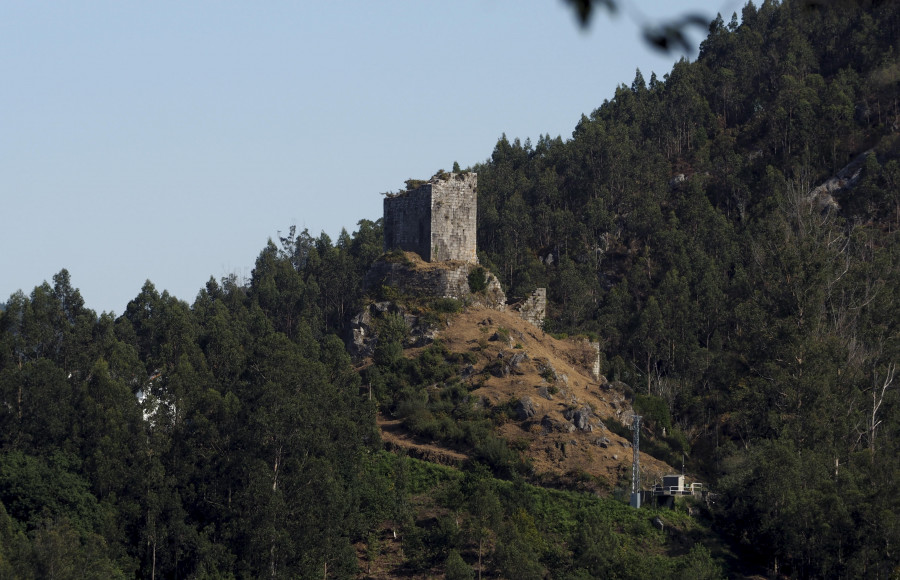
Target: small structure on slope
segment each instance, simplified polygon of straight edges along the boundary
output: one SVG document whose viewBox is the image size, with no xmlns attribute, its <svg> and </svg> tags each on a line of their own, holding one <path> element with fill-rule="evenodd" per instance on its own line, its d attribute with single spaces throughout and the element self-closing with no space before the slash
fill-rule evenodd
<svg viewBox="0 0 900 580">
<path fill-rule="evenodd" d="M 688 496 L 701 495 L 702 491 L 702 484 L 696 482 L 685 485 L 685 476 L 682 474 L 672 474 L 663 476 L 662 481 L 662 485 L 658 484 L 653 487 L 652 492 L 653 496 Z"/>
</svg>

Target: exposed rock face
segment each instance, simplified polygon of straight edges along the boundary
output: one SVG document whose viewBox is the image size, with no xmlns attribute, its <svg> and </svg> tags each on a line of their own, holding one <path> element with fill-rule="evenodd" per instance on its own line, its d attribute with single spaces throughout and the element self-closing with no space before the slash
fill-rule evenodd
<svg viewBox="0 0 900 580">
<path fill-rule="evenodd" d="M 357 358 L 364 358 L 373 355 L 376 335 L 372 322 L 372 318 L 369 307 L 352 318 L 350 324 L 350 341 L 348 345 L 348 349 L 352 357 Z"/>
<path fill-rule="evenodd" d="M 524 421 L 533 417 L 536 412 L 535 405 L 529 397 L 525 396 L 518 400 L 514 408 L 515 411 L 520 421 Z"/>
<path fill-rule="evenodd" d="M 506 346 L 512 346 L 511 342 L 511 338 L 507 333 L 505 336 L 500 334 L 499 332 L 495 332 L 489 339 L 491 341 L 502 341 L 506 343 Z"/>
<path fill-rule="evenodd" d="M 509 364 L 511 371 L 517 374 L 522 374 L 519 368 L 522 363 L 528 359 L 527 354 L 521 352 L 514 354 L 511 358 L 510 356 Z"/>
<path fill-rule="evenodd" d="M 839 205 L 835 199 L 833 194 L 853 187 L 858 183 L 867 156 L 872 153 L 872 150 L 868 150 L 859 155 L 846 166 L 839 171 L 836 175 L 828 179 L 823 183 L 809 192 L 809 196 L 810 200 L 816 203 L 820 211 L 829 210 L 835 210 L 839 209 Z"/>
<path fill-rule="evenodd" d="M 350 320 L 350 335 L 348 345 L 348 353 L 355 359 L 359 359 L 372 356 L 378 339 L 376 324 L 378 318 L 388 313 L 394 313 L 400 315 L 410 330 L 409 334 L 404 345 L 406 347 L 420 347 L 433 343 L 437 330 L 430 325 L 422 322 L 420 318 L 407 312 L 405 308 L 389 301 L 383 301 L 371 304 Z"/>
<path fill-rule="evenodd" d="M 547 359 L 536 359 L 537 367 L 541 375 L 546 381 L 552 385 L 555 385 L 563 380 L 564 375 L 557 372 L 553 365 Z"/>
<path fill-rule="evenodd" d="M 544 415 L 541 420 L 540 424 L 545 434 L 550 433 L 573 433 L 577 428 L 570 422 L 561 421 L 554 419 L 549 415 Z"/>
<path fill-rule="evenodd" d="M 529 357 L 524 353 L 517 353 L 510 355 L 501 351 L 498 355 L 497 359 L 491 364 L 486 367 L 494 376 L 503 377 L 507 377 L 511 374 L 520 375 L 524 374 L 523 369 L 523 364 Z"/>
<path fill-rule="evenodd" d="M 584 431 L 592 431 L 593 427 L 590 422 L 593 415 L 592 410 L 586 406 L 579 407 L 581 408 L 567 410 L 563 415 L 578 429 Z"/>
<path fill-rule="evenodd" d="M 548 387 L 546 386 L 540 386 L 537 391 L 540 396 L 548 400 L 553 400 L 553 397 Z"/>
<path fill-rule="evenodd" d="M 474 294 L 470 290 L 468 278 L 471 270 L 481 267 L 471 262 L 449 261 L 428 264 L 412 253 L 403 253 L 384 256 L 373 264 L 363 281 L 363 288 L 368 291 L 377 290 L 383 287 L 389 288 L 401 295 L 425 297 L 451 298 L 488 307 L 500 311 L 505 309 L 506 299 L 499 282 L 493 274 L 485 270 L 487 285 L 484 291 Z M 351 319 L 349 335 L 347 339 L 349 353 L 356 359 L 372 356 L 377 336 L 372 321 L 390 311 L 400 314 L 411 330 L 410 339 L 404 346 L 425 346 L 433 341 L 436 330 L 420 322 L 419 318 L 409 312 L 402 306 L 392 301 L 380 301 L 367 306 L 365 310 Z M 522 361 L 520 357 L 504 367 L 507 374 Z"/>
<path fill-rule="evenodd" d="M 487 276 L 487 286 L 483 293 L 483 296 L 479 296 L 478 300 L 488 307 L 497 310 L 505 310 L 506 306 L 506 297 L 499 281 L 493 274 L 486 272 Z"/>
<path fill-rule="evenodd" d="M 379 260 L 374 263 L 364 278 L 363 288 L 368 291 L 383 286 L 395 288 L 402 293 L 419 296 L 430 296 L 472 300 L 494 309 L 501 310 L 505 308 L 506 298 L 498 281 L 494 275 L 486 271 L 487 287 L 483 293 L 473 294 L 469 288 L 468 277 L 471 271 L 479 266 L 471 262 L 451 261 L 429 264 L 420 260 L 414 255 L 406 254 L 406 259 L 397 261 Z"/>
</svg>

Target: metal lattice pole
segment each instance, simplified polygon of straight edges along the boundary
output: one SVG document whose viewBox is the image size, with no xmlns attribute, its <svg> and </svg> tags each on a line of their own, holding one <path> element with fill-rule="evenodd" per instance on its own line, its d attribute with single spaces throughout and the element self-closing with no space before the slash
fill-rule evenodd
<svg viewBox="0 0 900 580">
<path fill-rule="evenodd" d="M 631 502 L 632 507 L 640 508 L 640 492 L 641 488 L 640 481 L 639 452 L 640 424 L 642 416 L 634 415 L 633 423 L 632 427 L 634 432 L 633 439 L 633 460 L 632 479 Z"/>
</svg>

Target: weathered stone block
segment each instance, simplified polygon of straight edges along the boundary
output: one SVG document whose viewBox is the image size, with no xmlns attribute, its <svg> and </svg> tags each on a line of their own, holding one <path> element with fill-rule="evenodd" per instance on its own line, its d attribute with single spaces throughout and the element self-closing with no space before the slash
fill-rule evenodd
<svg viewBox="0 0 900 580">
<path fill-rule="evenodd" d="M 520 304 L 515 307 L 521 317 L 526 321 L 541 329 L 546 315 L 547 301 L 545 288 L 537 288 L 531 295 Z"/>
<path fill-rule="evenodd" d="M 417 188 L 384 199 L 384 251 L 396 249 L 415 252 L 427 262 L 444 261 L 460 261 L 476 263 L 477 173 L 455 173 L 438 176 Z"/>
</svg>

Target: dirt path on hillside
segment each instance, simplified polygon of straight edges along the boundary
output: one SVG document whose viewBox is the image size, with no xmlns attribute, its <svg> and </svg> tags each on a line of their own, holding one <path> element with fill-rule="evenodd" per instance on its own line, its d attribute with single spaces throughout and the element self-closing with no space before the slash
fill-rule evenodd
<svg viewBox="0 0 900 580">
<path fill-rule="evenodd" d="M 411 434 L 399 420 L 387 419 L 379 413 L 376 418 L 376 422 L 381 432 L 381 436 L 386 448 L 393 450 L 402 450 L 413 457 L 445 465 L 460 466 L 468 459 L 467 455 L 453 450 L 438 446 L 428 441 Z"/>
</svg>

